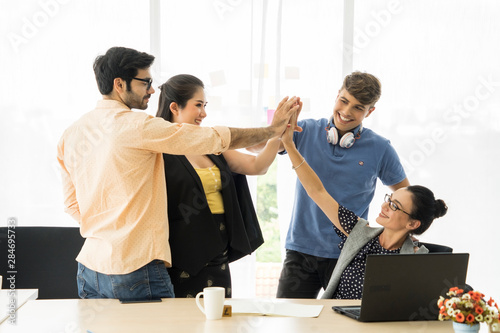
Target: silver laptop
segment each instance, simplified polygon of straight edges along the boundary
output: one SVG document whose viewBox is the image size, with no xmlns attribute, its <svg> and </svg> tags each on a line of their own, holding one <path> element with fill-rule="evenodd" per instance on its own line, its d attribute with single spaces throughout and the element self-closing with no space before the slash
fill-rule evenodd
<svg viewBox="0 0 500 333">
<path fill-rule="evenodd" d="M 426 254 L 367 255 L 367 259 L 361 306 L 334 306 L 332 310 L 363 322 L 384 321 L 398 321 L 437 320 L 439 312 L 437 305 L 437 300 L 441 295 L 445 296 L 450 287 L 465 285 L 469 257 L 469 253 L 430 253 Z"/>
</svg>

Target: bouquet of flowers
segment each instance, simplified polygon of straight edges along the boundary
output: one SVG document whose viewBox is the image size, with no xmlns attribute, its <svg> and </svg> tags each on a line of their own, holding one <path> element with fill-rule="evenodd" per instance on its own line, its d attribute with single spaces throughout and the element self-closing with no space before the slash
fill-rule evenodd
<svg viewBox="0 0 500 333">
<path fill-rule="evenodd" d="M 471 325 L 484 322 L 491 326 L 492 330 L 495 331 L 499 329 L 499 311 L 498 304 L 490 297 L 489 301 L 484 300 L 485 295 L 476 291 L 472 291 L 464 292 L 464 290 L 457 287 L 449 288 L 449 292 L 446 294 L 449 298 L 440 297 L 438 301 L 439 313 L 439 321 L 450 320 L 456 322 Z"/>
</svg>

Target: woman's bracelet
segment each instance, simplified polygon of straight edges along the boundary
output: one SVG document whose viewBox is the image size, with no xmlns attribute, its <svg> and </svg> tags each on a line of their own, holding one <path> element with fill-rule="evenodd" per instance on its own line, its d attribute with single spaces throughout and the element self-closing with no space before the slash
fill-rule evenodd
<svg viewBox="0 0 500 333">
<path fill-rule="evenodd" d="M 292 165 L 292 170 L 295 170 L 299 168 L 305 161 L 304 157 L 302 161 L 298 166 L 294 167 Z"/>
</svg>

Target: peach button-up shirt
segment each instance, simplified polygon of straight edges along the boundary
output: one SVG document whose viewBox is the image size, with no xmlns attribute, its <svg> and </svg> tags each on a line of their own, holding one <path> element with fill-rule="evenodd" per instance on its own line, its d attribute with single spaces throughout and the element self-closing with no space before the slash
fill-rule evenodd
<svg viewBox="0 0 500 333">
<path fill-rule="evenodd" d="M 165 261 L 167 266 L 171 266 L 171 255 L 168 239 L 167 198 L 162 153 L 175 154 L 219 154 L 228 148 L 230 141 L 230 130 L 226 127 L 205 128 L 186 124 L 174 124 L 142 112 L 133 112 L 125 105 L 115 100 L 100 100 L 95 109 L 83 116 L 66 130 L 59 142 L 57 159 L 62 169 L 62 180 L 65 211 L 79 222 L 82 235 L 86 240 L 76 260 L 92 270 L 106 274 L 127 274 L 156 259 Z"/>
</svg>

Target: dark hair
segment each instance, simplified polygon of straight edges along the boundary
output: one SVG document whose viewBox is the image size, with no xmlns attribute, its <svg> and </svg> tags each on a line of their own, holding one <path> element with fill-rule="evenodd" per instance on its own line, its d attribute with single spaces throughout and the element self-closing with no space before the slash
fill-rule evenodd
<svg viewBox="0 0 500 333">
<path fill-rule="evenodd" d="M 412 193 L 413 204 L 413 208 L 411 213 L 411 217 L 420 221 L 421 225 L 411 233 L 419 235 L 426 231 L 430 226 L 435 218 L 443 217 L 447 212 L 448 208 L 443 200 L 439 199 L 435 199 L 433 192 L 425 187 L 417 185 L 409 186 L 406 189 Z"/>
<path fill-rule="evenodd" d="M 357 71 L 350 74 L 345 77 L 342 85 L 341 90 L 344 89 L 361 103 L 364 105 L 368 105 L 372 108 L 379 99 L 381 95 L 381 84 L 379 80 L 373 75 Z"/>
<path fill-rule="evenodd" d="M 123 47 L 112 47 L 103 55 L 98 56 L 95 60 L 93 67 L 99 91 L 103 95 L 108 95 L 113 91 L 114 78 L 121 78 L 126 81 L 127 90 L 130 90 L 130 82 L 137 74 L 139 69 L 146 69 L 150 67 L 155 59 L 152 55 L 132 49 Z"/>
<path fill-rule="evenodd" d="M 172 77 L 159 87 L 160 91 L 161 89 L 156 117 L 161 117 L 168 121 L 172 121 L 173 116 L 169 105 L 173 102 L 177 103 L 180 108 L 184 108 L 189 100 L 191 99 L 199 88 L 205 89 L 202 81 L 193 75 L 185 74 L 181 74 Z"/>
</svg>

